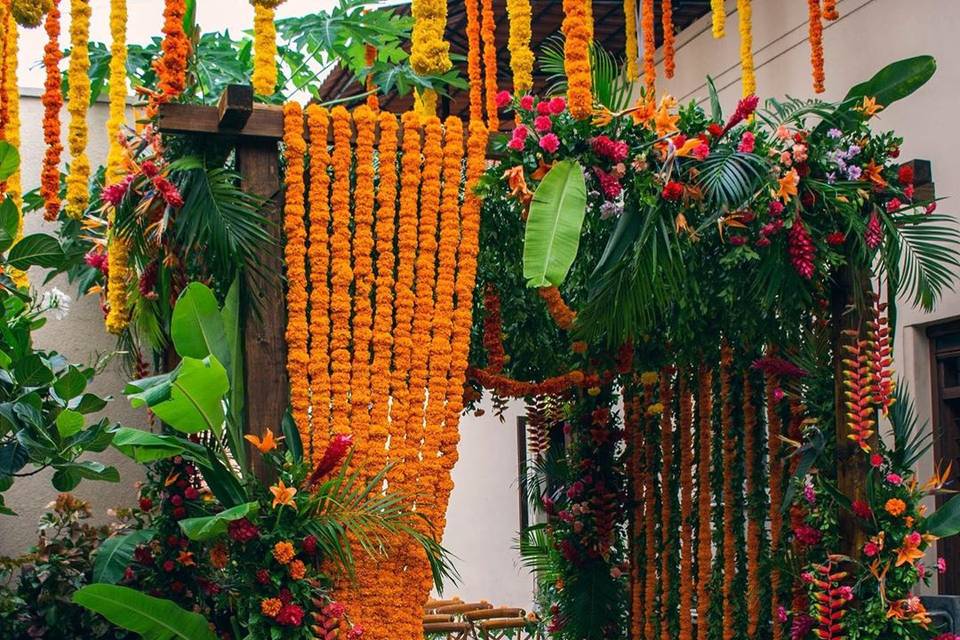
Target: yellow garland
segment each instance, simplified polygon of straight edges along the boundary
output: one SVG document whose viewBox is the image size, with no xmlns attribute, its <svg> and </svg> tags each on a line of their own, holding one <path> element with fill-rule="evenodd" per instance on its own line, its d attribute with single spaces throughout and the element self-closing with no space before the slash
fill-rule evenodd
<svg viewBox="0 0 960 640">
<path fill-rule="evenodd" d="M 330 405 L 331 399 L 329 367 L 330 363 L 329 351 L 331 327 L 329 314 L 330 294 L 330 248 L 329 229 L 331 214 L 329 203 L 330 193 L 330 156 L 328 146 L 329 114 L 325 108 L 313 104 L 306 108 L 307 121 L 310 138 L 309 242 L 310 306 L 312 311 L 310 319 L 310 353 L 309 370 L 312 411 L 310 443 L 314 462 L 318 461 L 323 454 L 330 437 Z"/>
<path fill-rule="evenodd" d="M 755 71 L 752 48 L 753 44 L 752 37 L 752 9 L 751 0 L 737 0 L 740 36 L 740 52 L 742 75 L 742 96 L 750 96 L 756 94 L 756 86 Z"/>
<path fill-rule="evenodd" d="M 638 64 L 639 52 L 637 26 L 637 5 L 636 0 L 624 0 L 624 8 L 626 32 L 626 43 L 625 48 L 626 54 L 627 76 L 628 80 L 632 82 L 637 80 L 638 76 Z"/>
<path fill-rule="evenodd" d="M 722 38 L 725 34 L 725 20 L 726 16 L 725 11 L 725 0 L 711 0 L 712 22 L 712 33 L 714 38 Z"/>
<path fill-rule="evenodd" d="M 287 268 L 287 315 L 286 341 L 288 346 L 287 361 L 292 416 L 304 441 L 308 440 L 310 431 L 309 424 L 308 329 L 306 316 L 308 307 L 305 266 L 306 256 L 305 199 L 304 169 L 306 146 L 303 134 L 304 124 L 302 107 L 297 103 L 292 101 L 284 106 L 284 140 L 286 160 L 284 230 L 286 240 L 285 249 L 285 261 Z"/>
<path fill-rule="evenodd" d="M 415 90 L 413 95 L 414 101 L 414 111 L 423 119 L 437 115 L 437 106 L 438 96 L 435 90 L 431 89 L 425 89 L 420 92 Z"/>
<path fill-rule="evenodd" d="M 568 80 L 568 100 L 570 113 L 577 119 L 584 119 L 591 116 L 593 107 L 592 82 L 589 53 L 592 36 L 592 15 L 590 7 L 591 0 L 563 0 L 564 17 L 562 27 L 564 38 L 564 65 Z"/>
<path fill-rule="evenodd" d="M 506 5 L 509 21 L 509 36 L 508 45 L 513 76 L 513 87 L 515 94 L 520 94 L 530 91 L 533 85 L 532 74 L 534 55 L 530 47 L 530 43 L 532 35 L 531 24 L 531 18 L 532 14 L 530 0 L 507 0 Z"/>
<path fill-rule="evenodd" d="M 414 21 L 411 37 L 411 51 L 410 62 L 414 72 L 420 75 L 436 75 L 444 73 L 452 67 L 449 55 L 449 43 L 444 39 L 447 17 L 447 0 L 412 0 L 411 11 Z"/>
<path fill-rule="evenodd" d="M 350 350 L 351 334 L 350 323 L 352 308 L 350 291 L 353 279 L 350 249 L 350 202 L 352 151 L 351 146 L 352 128 L 350 115 L 344 107 L 338 105 L 332 112 L 334 148 L 332 157 L 333 181 L 330 204 L 333 213 L 331 245 L 331 293 L 330 312 L 332 327 L 330 346 L 331 362 L 332 433 L 337 434 L 351 434 L 350 373 Z"/>
<path fill-rule="evenodd" d="M 254 1 L 254 67 L 252 82 L 256 95 L 269 96 L 275 92 L 277 81 L 277 51 L 275 17 L 275 8 Z"/>
<path fill-rule="evenodd" d="M 65 211 L 72 218 L 78 220 L 82 218 L 89 203 L 89 182 L 91 167 L 86 153 L 88 138 L 87 114 L 90 97 L 90 81 L 89 76 L 90 62 L 88 48 L 91 10 L 89 0 L 71 0 L 71 23 L 70 27 L 71 51 L 68 73 L 69 92 L 68 97 L 68 111 L 70 115 L 68 143 L 71 154 L 70 171 L 66 183 L 66 200 Z"/>
<path fill-rule="evenodd" d="M 20 145 L 20 115 L 19 108 L 20 98 L 17 74 L 18 60 L 18 26 L 12 14 L 8 14 L 5 19 L 4 72 L 4 87 L 7 103 L 7 120 L 4 127 L 4 139 L 19 151 Z M 18 210 L 18 224 L 15 239 L 19 240 L 23 234 L 21 169 L 19 168 L 6 180 L 6 196 L 12 199 Z M 26 272 L 11 269 L 10 276 L 18 288 L 27 287 L 29 283 Z"/>
<path fill-rule="evenodd" d="M 111 185 L 120 181 L 124 172 L 124 147 L 120 142 L 121 129 L 125 121 L 125 110 L 126 106 L 127 10 L 126 0 L 112 0 L 110 16 L 111 38 L 110 87 L 109 115 L 106 125 L 109 146 L 105 178 L 106 184 Z M 129 251 L 126 240 L 118 236 L 114 224 L 115 210 L 109 213 L 110 229 L 108 233 L 108 311 L 106 319 L 106 329 L 115 336 L 126 330 L 129 320 L 127 289 L 130 272 L 128 263 Z"/>
<path fill-rule="evenodd" d="M 499 116 L 496 97 L 498 88 L 497 79 L 497 49 L 495 16 L 493 6 L 493 0 L 482 0 L 482 13 L 481 33 L 483 45 L 484 72 L 485 76 L 484 80 L 487 116 L 487 126 L 490 131 L 495 131 L 499 129 Z"/>
<path fill-rule="evenodd" d="M 470 122 L 482 119 L 483 111 L 481 55 L 480 14 L 479 0 L 466 0 L 466 12 L 468 48 L 467 61 L 469 89 L 470 115 Z"/>
</svg>

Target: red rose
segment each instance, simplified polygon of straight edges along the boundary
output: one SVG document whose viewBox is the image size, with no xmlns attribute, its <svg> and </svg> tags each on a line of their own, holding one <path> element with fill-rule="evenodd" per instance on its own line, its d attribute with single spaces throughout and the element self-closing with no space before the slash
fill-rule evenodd
<svg viewBox="0 0 960 640">
<path fill-rule="evenodd" d="M 296 627 L 301 625 L 303 619 L 304 613 L 303 609 L 299 606 L 295 604 L 288 604 L 283 606 L 275 618 L 278 624 L 288 626 Z"/>
</svg>

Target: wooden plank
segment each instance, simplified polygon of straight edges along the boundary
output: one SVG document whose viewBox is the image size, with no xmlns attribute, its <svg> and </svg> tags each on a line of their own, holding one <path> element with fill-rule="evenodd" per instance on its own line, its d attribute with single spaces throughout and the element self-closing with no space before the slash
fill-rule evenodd
<svg viewBox="0 0 960 640">
<path fill-rule="evenodd" d="M 248 433 L 263 436 L 268 428 L 278 434 L 288 403 L 288 385 L 286 371 L 285 313 L 283 275 L 283 245 L 279 230 L 283 229 L 280 199 L 279 151 L 276 141 L 244 139 L 236 148 L 236 157 L 243 191 L 269 199 L 262 212 L 276 232 L 276 243 L 262 245 L 256 260 L 260 268 L 259 274 L 250 272 L 248 297 L 253 307 L 244 314 L 245 382 L 248 391 L 246 409 L 246 429 Z M 252 452 L 250 459 L 257 477 L 268 480 L 268 471 L 261 456 Z"/>
<path fill-rule="evenodd" d="M 221 96 L 218 106 L 219 130 L 239 130 L 244 128 L 253 112 L 254 104 L 254 93 L 251 85 L 229 85 Z"/>
<path fill-rule="evenodd" d="M 245 124 L 240 128 L 221 128 L 219 108 L 200 105 L 176 104 L 165 104 L 160 106 L 159 119 L 159 128 L 161 133 L 215 135 L 225 138 L 235 138 L 239 140 L 280 140 L 283 136 L 283 117 L 282 108 L 271 105 L 255 105 Z"/>
</svg>

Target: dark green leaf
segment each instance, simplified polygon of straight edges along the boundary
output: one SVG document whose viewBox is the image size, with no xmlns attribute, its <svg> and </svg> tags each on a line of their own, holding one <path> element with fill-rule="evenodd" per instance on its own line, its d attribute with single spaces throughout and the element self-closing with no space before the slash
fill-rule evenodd
<svg viewBox="0 0 960 640">
<path fill-rule="evenodd" d="M 940 538 L 947 538 L 955 535 L 960 534 L 960 494 L 952 498 L 937 510 L 927 519 L 927 523 L 930 533 Z"/>
<path fill-rule="evenodd" d="M 858 103 L 865 97 L 875 98 L 880 105 L 887 106 L 910 95 L 925 84 L 934 75 L 937 66 L 934 57 L 927 55 L 923 55 L 894 62 L 888 65 L 879 71 L 870 79 L 851 88 L 845 97 L 844 103 Z"/>
<path fill-rule="evenodd" d="M 259 502 L 249 502 L 226 510 L 213 516 L 182 519 L 179 524 L 181 529 L 185 536 L 194 541 L 208 541 L 223 535 L 227 532 L 229 522 L 255 515 L 259 510 Z"/>
<path fill-rule="evenodd" d="M 79 396 L 83 393 L 87 384 L 87 377 L 74 366 L 70 366 L 65 374 L 61 375 L 56 381 L 53 386 L 54 390 L 61 399 L 65 401 L 69 401 Z"/>
<path fill-rule="evenodd" d="M 186 611 L 170 601 L 149 596 L 130 588 L 113 585 L 93 584 L 81 588 L 74 593 L 73 602 L 103 616 L 113 624 L 139 634 L 146 640 L 216 640 L 215 634 L 211 631 L 207 620 L 198 614 Z"/>
<path fill-rule="evenodd" d="M 155 532 L 150 529 L 143 529 L 123 535 L 115 535 L 102 542 L 96 553 L 93 574 L 93 581 L 97 583 L 105 583 L 114 584 L 122 579 L 126 569 L 132 562 L 134 550 L 139 546 L 148 542 L 153 538 Z"/>
<path fill-rule="evenodd" d="M 23 238 L 14 245 L 8 254 L 8 263 L 14 268 L 24 270 L 32 266 L 38 266 L 46 268 L 59 268 L 63 263 L 65 256 L 57 240 L 51 236 L 44 234 L 33 234 Z"/>
<path fill-rule="evenodd" d="M 289 408 L 285 413 L 282 422 L 282 430 L 286 447 L 291 454 L 294 463 L 299 464 L 303 459 L 303 446 L 299 431 L 294 421 Z"/>
</svg>

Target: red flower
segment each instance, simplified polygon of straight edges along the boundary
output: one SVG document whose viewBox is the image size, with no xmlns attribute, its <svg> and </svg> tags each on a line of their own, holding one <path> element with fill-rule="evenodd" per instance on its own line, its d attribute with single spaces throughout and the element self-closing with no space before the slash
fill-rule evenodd
<svg viewBox="0 0 960 640">
<path fill-rule="evenodd" d="M 792 265 L 797 273 L 803 278 L 808 280 L 812 279 L 815 269 L 814 261 L 815 253 L 815 248 L 809 234 L 800 218 L 796 218 L 788 236 L 788 251 Z"/>
<path fill-rule="evenodd" d="M 322 458 L 315 468 L 308 481 L 308 486 L 311 487 L 316 484 L 324 477 L 339 466 L 352 444 L 352 436 L 348 435 L 337 435 L 330 442 Z"/>
<path fill-rule="evenodd" d="M 540 115 L 535 118 L 534 123 L 534 127 L 538 132 L 542 133 L 549 132 L 552 127 L 552 121 L 550 117 L 544 115 Z"/>
<path fill-rule="evenodd" d="M 914 181 L 914 171 L 912 165 L 901 165 L 898 171 L 898 180 L 901 185 L 912 185 Z"/>
<path fill-rule="evenodd" d="M 253 540 L 259 537 L 259 531 L 257 527 L 245 517 L 239 520 L 231 521 L 228 525 L 228 534 L 231 539 L 238 542 L 245 543 Z"/>
<path fill-rule="evenodd" d="M 830 233 L 826 236 L 826 240 L 829 245 L 834 246 L 839 246 L 844 244 L 845 240 L 845 233 L 839 230 Z"/>
<path fill-rule="evenodd" d="M 820 531 L 808 525 L 805 524 L 795 528 L 794 533 L 798 542 L 803 545 L 810 546 L 816 545 L 820 542 L 822 535 Z"/>
<path fill-rule="evenodd" d="M 684 190 L 683 186 L 681 183 L 674 181 L 670 181 L 663 187 L 662 196 L 665 200 L 672 201 L 677 201 L 682 197 Z"/>
<path fill-rule="evenodd" d="M 163 570 L 169 573 L 175 571 L 176 565 L 173 560 L 166 560 L 163 564 Z"/>
<path fill-rule="evenodd" d="M 768 215 L 775 217 L 780 216 L 783 212 L 785 207 L 783 203 L 778 200 L 773 200 L 770 204 L 768 208 Z"/>
<path fill-rule="evenodd" d="M 935 211 L 937 207 L 937 203 L 934 201 L 927 205 L 925 209 L 925 213 L 929 215 Z"/>
<path fill-rule="evenodd" d="M 510 94 L 507 90 L 502 90 L 496 94 L 496 106 L 500 109 L 502 109 L 509 105 L 512 99 Z"/>
<path fill-rule="evenodd" d="M 620 195 L 622 188 L 617 177 L 611 173 L 608 173 L 598 168 L 594 168 L 594 172 L 598 179 L 602 191 L 607 199 L 613 199 Z"/>
<path fill-rule="evenodd" d="M 862 519 L 871 519 L 873 515 L 872 509 L 866 501 L 859 499 L 853 501 L 852 506 L 853 513 L 858 517 Z"/>
<path fill-rule="evenodd" d="M 104 188 L 101 195 L 104 200 L 114 207 L 118 207 L 126 195 L 133 180 L 133 176 L 129 175 L 122 181 L 118 183 L 110 185 Z"/>
<path fill-rule="evenodd" d="M 549 133 L 540 139 L 539 146 L 545 151 L 549 153 L 555 153 L 559 147 L 559 139 L 554 133 Z"/>
<path fill-rule="evenodd" d="M 141 510 L 145 511 L 149 511 L 153 507 L 153 503 L 151 499 L 147 497 L 144 497 L 139 499 L 139 506 Z"/>
<path fill-rule="evenodd" d="M 521 108 L 528 111 L 532 109 L 534 104 L 534 97 L 528 94 L 523 96 L 520 100 L 520 104 Z"/>
<path fill-rule="evenodd" d="M 191 486 L 186 489 L 184 493 L 184 497 L 189 500 L 195 500 L 199 498 L 199 492 L 196 488 Z"/>
<path fill-rule="evenodd" d="M 549 106 L 550 110 L 553 115 L 558 115 L 562 113 L 566 108 L 566 103 L 564 98 L 558 96 L 553 98 L 549 102 Z"/>
<path fill-rule="evenodd" d="M 550 115 L 551 111 L 549 101 L 542 101 L 537 104 L 537 113 L 540 115 Z"/>
<path fill-rule="evenodd" d="M 598 135 L 592 141 L 592 150 L 599 156 L 612 162 L 617 163 L 623 162 L 629 154 L 629 147 L 625 142 L 613 140 L 605 135 Z"/>
<path fill-rule="evenodd" d="M 774 356 L 767 356 L 753 361 L 751 368 L 773 375 L 781 377 L 790 377 L 799 378 L 807 376 L 808 372 L 800 367 L 782 358 Z"/>
<path fill-rule="evenodd" d="M 723 127 L 716 123 L 710 123 L 707 128 L 707 132 L 711 135 L 715 137 L 720 137 L 723 133 Z"/>
<path fill-rule="evenodd" d="M 898 210 L 902 207 L 902 203 L 899 199 L 895 197 L 886 203 L 886 209 L 888 213 L 892 213 Z"/>
<path fill-rule="evenodd" d="M 873 211 L 864 234 L 864 240 L 869 249 L 873 250 L 880 246 L 883 241 L 883 229 L 876 212 L 877 211 Z"/>
<path fill-rule="evenodd" d="M 870 456 L 870 463 L 873 468 L 878 468 L 884 464 L 885 460 L 881 454 L 875 453 Z"/>
<path fill-rule="evenodd" d="M 159 170 L 154 162 L 149 160 L 145 160 L 141 165 L 141 170 L 147 177 L 152 178 L 159 174 Z"/>
<path fill-rule="evenodd" d="M 262 585 L 266 585 L 270 583 L 271 579 L 269 571 L 261 568 L 256 573 L 256 579 L 258 583 Z"/>
<path fill-rule="evenodd" d="M 728 240 L 731 245 L 736 246 L 741 246 L 745 244 L 747 240 L 746 236 L 739 235 L 735 235 L 731 234 Z"/>
<path fill-rule="evenodd" d="M 301 545 L 305 553 L 312 556 L 316 553 L 317 549 L 317 539 L 312 535 L 307 535 L 302 541 Z"/>
<path fill-rule="evenodd" d="M 745 131 L 738 146 L 738 151 L 744 153 L 752 153 L 755 148 L 755 135 L 749 131 Z"/>
<path fill-rule="evenodd" d="M 759 98 L 755 95 L 751 95 L 743 98 L 739 101 L 735 111 L 721 133 L 723 135 L 735 126 L 749 117 L 756 109 L 759 103 Z"/>
<path fill-rule="evenodd" d="M 181 506 L 174 508 L 172 514 L 173 518 L 178 520 L 183 519 L 187 516 L 187 512 L 185 508 Z"/>
<path fill-rule="evenodd" d="M 304 612 L 302 608 L 295 604 L 288 604 L 283 606 L 275 618 L 278 624 L 288 626 L 296 627 L 301 625 L 303 620 Z"/>
</svg>

